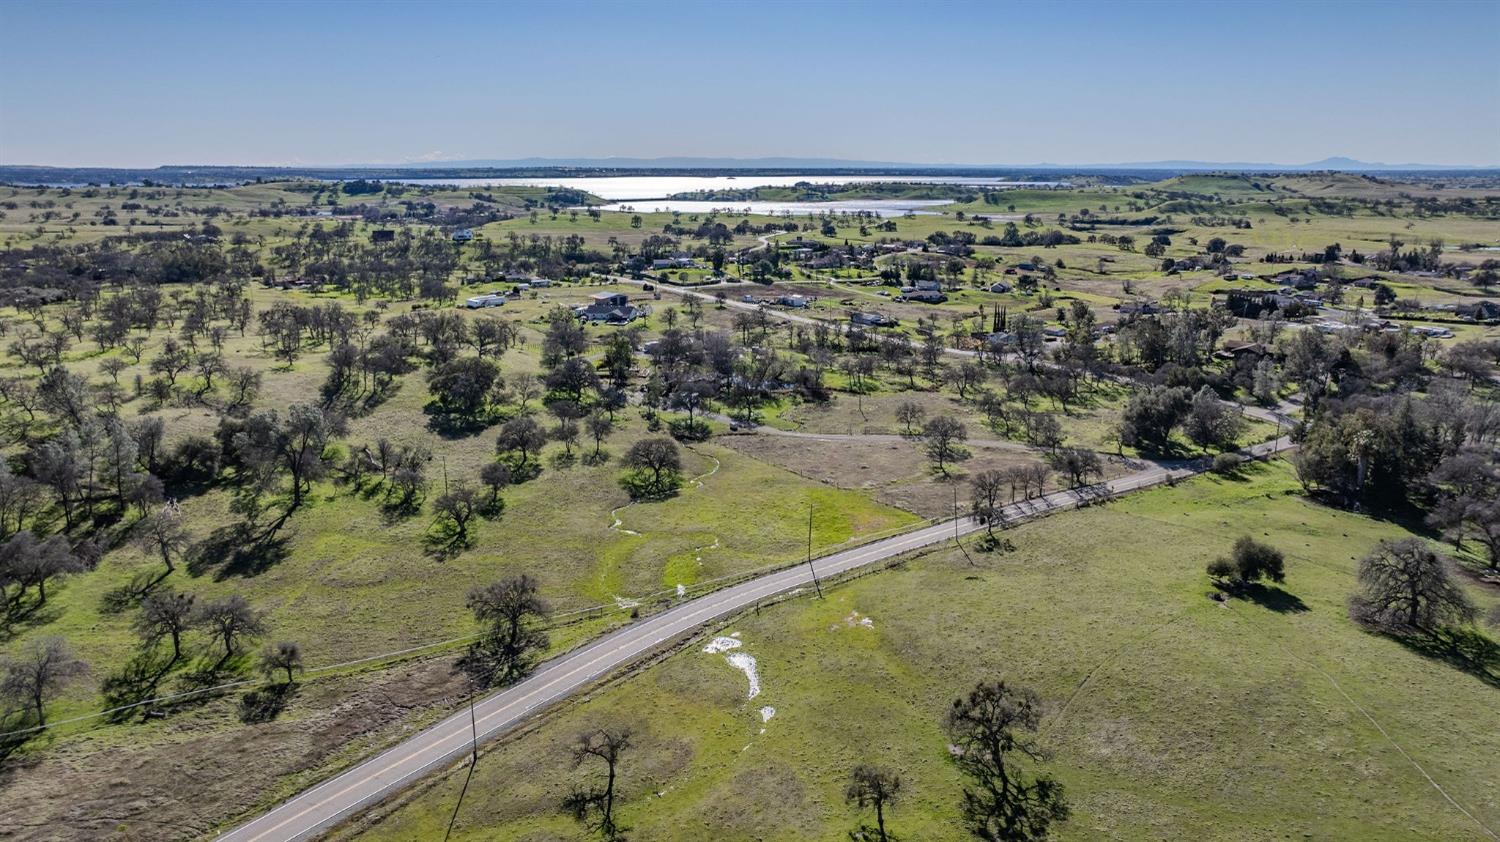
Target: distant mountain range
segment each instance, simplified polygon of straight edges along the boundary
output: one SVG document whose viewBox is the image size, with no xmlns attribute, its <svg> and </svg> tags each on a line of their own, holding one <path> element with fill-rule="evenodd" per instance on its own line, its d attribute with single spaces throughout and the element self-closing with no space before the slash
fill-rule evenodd
<svg viewBox="0 0 1500 842">
<path fill-rule="evenodd" d="M 1076 164 L 1043 163 L 1025 164 L 931 164 L 907 162 L 825 158 L 772 157 L 752 158 L 682 157 L 641 158 L 550 158 L 532 157 L 519 159 L 484 159 L 425 161 L 396 164 L 340 165 L 355 168 L 365 168 L 381 166 L 420 169 L 490 168 L 497 169 L 564 168 L 610 169 L 732 169 L 819 170 L 823 169 L 982 170 L 1147 170 L 1283 172 L 1328 171 L 1372 172 L 1381 171 L 1432 171 L 1494 169 L 1480 165 L 1394 164 L 1362 161 L 1346 157 L 1331 157 L 1303 164 L 1170 160 L 1143 162 Z"/>
<path fill-rule="evenodd" d="M 1495 169 L 1495 166 L 1469 165 L 1449 165 L 1414 163 L 1394 164 L 1362 161 L 1346 157 L 1330 157 L 1321 160 L 1302 164 L 1291 164 L 1236 162 L 1168 161 L 1125 163 L 1112 166 L 1119 169 L 1180 169 L 1185 170 L 1279 172 L 1333 171 L 1367 172 L 1388 171 L 1434 171 Z"/>
</svg>

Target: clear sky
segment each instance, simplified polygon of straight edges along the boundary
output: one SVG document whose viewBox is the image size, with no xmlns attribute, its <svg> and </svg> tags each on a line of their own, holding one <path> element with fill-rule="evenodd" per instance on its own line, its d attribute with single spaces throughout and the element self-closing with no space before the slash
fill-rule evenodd
<svg viewBox="0 0 1500 842">
<path fill-rule="evenodd" d="M 1391 163 L 1500 165 L 1500 0 L 1468 2 L 933 3 L 778 2 L 718 3 L 92 2 L 0 0 L 0 163 L 148 166 L 166 163 L 265 164 L 393 163 L 427 159 L 632 156 L 829 157 L 933 163 L 1097 163 L 1176 159 L 1297 163 L 1338 155 Z"/>
</svg>

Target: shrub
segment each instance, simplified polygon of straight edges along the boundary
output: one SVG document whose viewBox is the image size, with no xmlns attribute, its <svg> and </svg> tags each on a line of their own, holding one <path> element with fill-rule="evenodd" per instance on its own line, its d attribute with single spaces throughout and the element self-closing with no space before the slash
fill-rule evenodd
<svg viewBox="0 0 1500 842">
<path fill-rule="evenodd" d="M 1226 452 L 1215 456 L 1212 465 L 1212 471 L 1217 474 L 1224 475 L 1236 473 L 1242 465 L 1244 460 L 1238 453 Z"/>
<path fill-rule="evenodd" d="M 1265 579 L 1279 583 L 1285 581 L 1284 566 L 1284 555 L 1280 550 L 1254 540 L 1248 536 L 1243 536 L 1235 542 L 1230 557 L 1217 559 L 1208 565 L 1207 572 L 1219 584 L 1237 588 Z"/>
<path fill-rule="evenodd" d="M 711 434 L 711 427 L 705 422 L 697 419 L 691 420 L 678 418 L 670 421 L 669 430 L 672 437 L 681 441 L 699 442 L 707 440 Z"/>
</svg>

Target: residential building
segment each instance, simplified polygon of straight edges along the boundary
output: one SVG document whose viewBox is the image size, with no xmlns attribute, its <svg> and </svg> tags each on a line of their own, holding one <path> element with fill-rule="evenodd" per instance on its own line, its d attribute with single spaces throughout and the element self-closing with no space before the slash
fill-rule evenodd
<svg viewBox="0 0 1500 842">
<path fill-rule="evenodd" d="M 627 324 L 646 315 L 648 310 L 629 304 L 627 294 L 617 293 L 597 293 L 591 296 L 590 303 L 575 308 L 574 312 L 580 319 L 594 323 Z"/>
<path fill-rule="evenodd" d="M 850 315 L 851 324 L 868 327 L 891 327 L 898 324 L 898 320 L 886 316 L 878 312 L 869 311 L 865 312 L 855 312 Z"/>
<path fill-rule="evenodd" d="M 477 309 L 501 306 L 505 304 L 505 293 L 497 291 L 467 298 L 465 301 L 465 307 L 469 309 Z"/>
</svg>

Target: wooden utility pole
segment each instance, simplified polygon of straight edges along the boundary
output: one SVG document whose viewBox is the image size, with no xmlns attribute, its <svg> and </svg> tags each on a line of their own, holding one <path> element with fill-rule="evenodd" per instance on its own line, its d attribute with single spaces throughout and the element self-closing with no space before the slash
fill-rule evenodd
<svg viewBox="0 0 1500 842">
<path fill-rule="evenodd" d="M 462 788 L 446 829 L 444 838 L 445 842 L 449 839 L 456 823 L 456 819 L 472 779 L 478 761 L 477 746 L 477 721 L 475 715 L 475 697 L 478 690 L 471 675 L 469 681 L 470 686 L 469 709 L 471 720 L 471 762 Z"/>
<path fill-rule="evenodd" d="M 818 599 L 823 597 L 819 580 L 813 563 L 812 552 L 813 518 L 813 507 L 811 501 L 809 504 L 809 513 L 807 539 L 807 564 L 812 575 Z"/>
<path fill-rule="evenodd" d="M 958 497 L 957 492 L 957 483 L 951 480 L 952 484 L 953 496 L 953 517 L 955 536 L 955 543 L 960 549 L 971 566 L 975 563 L 960 540 Z"/>
</svg>

